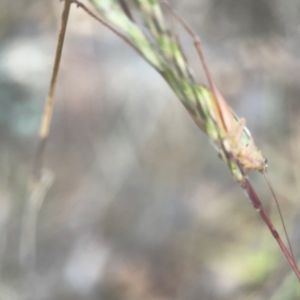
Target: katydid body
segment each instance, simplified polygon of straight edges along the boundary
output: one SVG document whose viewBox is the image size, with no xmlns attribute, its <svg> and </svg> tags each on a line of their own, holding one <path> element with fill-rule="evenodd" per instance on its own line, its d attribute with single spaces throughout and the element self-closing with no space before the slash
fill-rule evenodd
<svg viewBox="0 0 300 300">
<path fill-rule="evenodd" d="M 214 90 L 212 93 L 221 114 L 220 123 L 227 134 L 226 139 L 230 141 L 231 147 L 234 154 L 236 158 L 247 174 L 251 171 L 256 170 L 261 172 L 265 172 L 267 167 L 266 160 L 256 146 L 251 135 L 250 131 L 245 126 L 247 121 L 243 118 L 238 118 L 233 112 L 221 94 L 218 90 L 214 84 Z"/>
<path fill-rule="evenodd" d="M 253 140 L 249 130 L 245 127 L 246 121 L 244 118 L 238 118 L 233 112 L 222 95 L 217 88 L 211 77 L 202 49 L 200 40 L 187 23 L 166 3 L 166 4 L 171 10 L 174 15 L 194 40 L 194 44 L 199 56 L 209 85 L 210 91 L 216 107 L 215 111 L 217 112 L 217 124 L 224 133 L 225 131 L 225 138 L 230 144 L 232 152 L 242 168 L 248 173 L 253 170 L 257 170 L 261 172 L 265 172 L 267 167 L 266 160 L 256 146 Z"/>
<path fill-rule="evenodd" d="M 214 84 L 214 93 L 207 89 L 205 95 L 211 98 L 209 102 L 214 104 L 216 113 L 217 123 L 225 133 L 224 139 L 228 140 L 230 144 L 232 150 L 237 160 L 246 172 L 247 174 L 252 171 L 255 170 L 262 172 L 266 171 L 267 164 L 267 160 L 263 156 L 256 146 L 254 142 L 250 132 L 246 126 L 245 128 L 246 120 L 243 118 L 239 118 L 234 114 L 232 110 L 228 105 L 226 101 L 218 90 Z M 202 125 L 198 123 L 196 118 L 192 115 L 193 118 L 200 128 L 200 129 L 204 131 Z M 217 145 L 217 148 L 220 149 L 219 138 L 214 141 Z"/>
</svg>

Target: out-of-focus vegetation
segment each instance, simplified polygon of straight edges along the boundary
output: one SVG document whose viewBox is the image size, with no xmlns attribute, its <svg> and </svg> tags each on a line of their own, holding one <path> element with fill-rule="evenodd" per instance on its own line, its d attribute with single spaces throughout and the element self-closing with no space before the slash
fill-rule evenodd
<svg viewBox="0 0 300 300">
<path fill-rule="evenodd" d="M 61 6 L 58 1 L 19 1 L 0 1 L 0 132 L 1 136 L 0 231 L 0 299 L 204 299 L 293 299 L 297 283 L 291 283 L 290 269 L 273 239 L 246 197 L 232 181 L 230 174 L 202 133 L 197 128 L 162 78 L 131 49 L 115 36 L 73 6 L 71 14 L 58 83 L 53 123 L 45 157 L 45 167 L 53 172 L 55 180 L 40 209 L 37 219 L 35 265 L 29 268 L 22 258 L 22 229 L 27 197 L 27 186 L 37 142 L 38 129 L 53 62 Z M 221 90 L 238 114 L 245 117 L 256 141 L 269 161 L 269 175 L 280 197 L 282 210 L 289 229 L 296 258 L 300 256 L 298 167 L 300 93 L 298 79 L 300 74 L 299 43 L 299 5 L 297 1 L 198 0 L 172 2 L 177 10 L 195 29 L 202 39 L 213 76 Z M 262 176 L 253 174 L 252 179 L 261 197 L 269 207 L 276 226 L 281 226 Z M 183 33 L 182 41 L 200 81 L 205 79 L 191 40 Z"/>
</svg>

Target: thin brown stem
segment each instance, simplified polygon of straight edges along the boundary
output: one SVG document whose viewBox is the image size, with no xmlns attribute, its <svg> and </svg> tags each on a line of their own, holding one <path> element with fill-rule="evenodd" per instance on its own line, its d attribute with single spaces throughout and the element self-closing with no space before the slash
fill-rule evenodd
<svg viewBox="0 0 300 300">
<path fill-rule="evenodd" d="M 274 200 L 276 204 L 277 210 L 279 214 L 284 231 L 289 247 L 291 255 L 292 255 L 294 261 L 295 261 L 295 257 L 293 252 L 291 243 L 289 238 L 288 235 L 286 227 L 284 220 L 279 204 L 279 202 L 272 186 L 269 179 L 266 171 L 262 172 L 262 173 L 264 176 L 270 190 Z"/>
<path fill-rule="evenodd" d="M 30 185 L 29 186 L 29 198 L 26 204 L 26 208 L 24 213 L 20 249 L 20 258 L 23 264 L 24 262 L 29 270 L 33 269 L 35 262 L 35 249 L 36 227 L 36 222 L 37 214 L 49 189 L 53 182 L 54 178 L 51 172 L 43 170 L 43 160 L 46 144 L 48 138 L 51 122 L 54 100 L 54 96 L 57 79 L 60 63 L 66 30 L 72 1 L 70 0 L 65 0 L 61 20 L 60 30 L 59 34 L 51 79 L 50 85 L 46 101 L 39 134 L 39 142 L 34 159 Z"/>
<path fill-rule="evenodd" d="M 246 179 L 244 183 L 243 188 L 246 192 L 250 199 L 254 207 L 258 212 L 268 227 L 271 233 L 276 240 L 285 256 L 295 273 L 298 279 L 300 280 L 300 272 L 292 256 L 280 237 L 275 227 L 270 219 L 261 202 L 250 183 L 248 179 Z"/>
<path fill-rule="evenodd" d="M 49 133 L 51 123 L 53 108 L 54 100 L 54 96 L 60 63 L 64 42 L 65 36 L 71 4 L 73 0 L 64 0 L 64 8 L 62 13 L 60 29 L 55 56 L 52 74 L 49 90 L 45 106 L 41 124 L 40 131 L 39 135 L 40 139 L 37 149 L 34 161 L 33 172 L 32 177 L 33 183 L 38 182 L 40 177 L 43 166 L 43 159 L 45 151 L 45 148 Z"/>
</svg>

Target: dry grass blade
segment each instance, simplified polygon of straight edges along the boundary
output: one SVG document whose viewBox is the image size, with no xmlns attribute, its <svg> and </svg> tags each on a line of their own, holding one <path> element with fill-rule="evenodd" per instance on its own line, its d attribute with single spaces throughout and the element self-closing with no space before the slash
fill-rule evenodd
<svg viewBox="0 0 300 300">
<path fill-rule="evenodd" d="M 53 108 L 54 102 L 54 96 L 56 85 L 60 64 L 64 42 L 67 26 L 70 9 L 73 0 L 64 0 L 64 7 L 61 19 L 61 24 L 60 29 L 55 56 L 53 68 L 49 90 L 45 105 L 44 113 L 42 119 L 40 130 L 40 139 L 38 147 L 36 153 L 34 161 L 33 174 L 32 179 L 34 184 L 39 181 L 40 173 L 42 169 L 43 165 L 43 159 L 45 148 L 46 143 L 49 133 L 51 122 Z"/>
<path fill-rule="evenodd" d="M 35 242 L 36 220 L 38 211 L 46 195 L 54 180 L 54 175 L 50 172 L 46 170 L 43 170 L 43 159 L 45 151 L 45 148 L 49 133 L 54 102 L 54 96 L 60 64 L 69 15 L 72 2 L 71 0 L 64 0 L 64 6 L 61 18 L 61 22 L 53 68 L 49 90 L 46 101 L 40 129 L 39 142 L 34 159 L 32 173 L 29 185 L 29 194 L 23 219 L 24 220 L 23 229 L 23 233 L 21 238 L 20 257 L 22 262 L 26 264 L 29 268 L 33 268 L 35 259 Z"/>
</svg>

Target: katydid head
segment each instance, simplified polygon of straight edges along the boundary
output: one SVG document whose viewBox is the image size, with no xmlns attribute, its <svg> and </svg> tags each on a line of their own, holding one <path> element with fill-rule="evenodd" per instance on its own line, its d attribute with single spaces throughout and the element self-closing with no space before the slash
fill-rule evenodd
<svg viewBox="0 0 300 300">
<path fill-rule="evenodd" d="M 247 171 L 250 172 L 255 170 L 263 173 L 266 172 L 268 166 L 268 162 L 266 158 L 264 157 L 260 151 L 258 151 L 252 139 L 245 145 L 241 146 L 235 148 L 234 151 L 237 158 L 242 167 Z"/>
<path fill-rule="evenodd" d="M 260 156 L 258 166 L 258 171 L 262 172 L 266 172 L 268 167 L 268 160 L 264 157 L 262 155 L 260 151 L 259 154 L 259 158 Z"/>
<path fill-rule="evenodd" d="M 268 160 L 264 157 L 260 151 L 258 151 L 259 162 L 258 163 L 258 171 L 263 172 L 261 173 L 266 173 L 268 166 Z"/>
<path fill-rule="evenodd" d="M 240 123 L 240 127 L 235 139 L 236 150 L 236 154 L 241 164 L 246 170 L 251 171 L 255 170 L 261 172 L 266 172 L 268 165 L 268 161 L 257 148 L 255 144 L 251 134 L 249 130 L 245 125 L 245 119 L 239 119 L 232 111 L 232 113 L 236 119 Z"/>
</svg>

